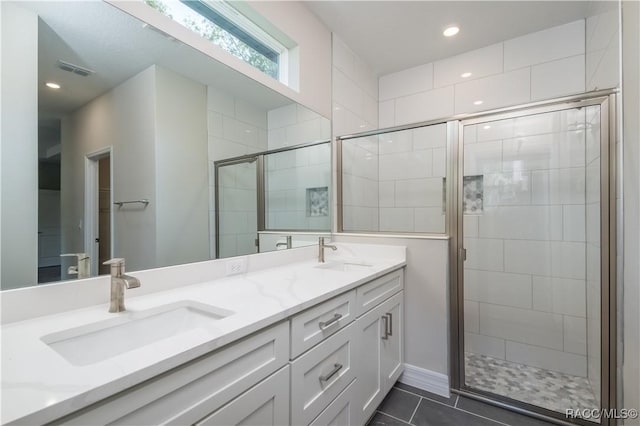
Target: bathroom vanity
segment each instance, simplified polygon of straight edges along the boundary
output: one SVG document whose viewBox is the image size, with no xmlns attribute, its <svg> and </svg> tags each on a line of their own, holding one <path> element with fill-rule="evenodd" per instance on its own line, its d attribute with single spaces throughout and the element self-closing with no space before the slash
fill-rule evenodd
<svg viewBox="0 0 640 426">
<path fill-rule="evenodd" d="M 404 247 L 392 247 L 339 244 L 336 252 L 327 253 L 326 263 L 317 262 L 315 247 L 296 249 L 296 261 L 269 268 L 267 256 L 271 259 L 295 254 L 273 253 L 262 255 L 262 267 L 248 267 L 247 272 L 136 296 L 133 290 L 127 294 L 127 312 L 109 314 L 104 304 L 10 323 L 3 326 L 2 404 L 2 424 L 243 424 L 282 425 L 365 424 L 403 371 L 403 343 Z M 219 268 L 226 260 L 199 263 L 200 268 Z M 138 273 L 143 287 L 154 285 Z"/>
</svg>

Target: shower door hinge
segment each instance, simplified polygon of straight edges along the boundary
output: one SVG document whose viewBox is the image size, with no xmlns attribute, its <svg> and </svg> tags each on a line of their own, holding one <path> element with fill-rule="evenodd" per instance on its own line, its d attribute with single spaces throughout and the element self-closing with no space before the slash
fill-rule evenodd
<svg viewBox="0 0 640 426">
<path fill-rule="evenodd" d="M 460 251 L 460 258 L 463 260 L 461 261 L 466 261 L 467 257 L 467 252 L 465 248 L 461 248 Z"/>
</svg>

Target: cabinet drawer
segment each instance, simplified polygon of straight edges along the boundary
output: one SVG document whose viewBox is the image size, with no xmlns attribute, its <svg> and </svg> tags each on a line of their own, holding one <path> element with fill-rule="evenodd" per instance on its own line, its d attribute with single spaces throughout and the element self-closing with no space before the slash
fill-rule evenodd
<svg viewBox="0 0 640 426">
<path fill-rule="evenodd" d="M 356 405 L 355 401 L 356 397 L 356 383 L 358 379 L 355 379 L 311 424 L 309 426 L 324 426 L 328 425 L 337 426 L 349 426 L 356 425 L 361 423 L 354 417 L 357 413 Z"/>
<path fill-rule="evenodd" d="M 374 280 L 357 288 L 357 316 L 360 316 L 402 289 L 404 282 L 404 269 L 399 269 Z"/>
<path fill-rule="evenodd" d="M 307 310 L 293 317 L 291 321 L 291 359 L 295 358 L 304 352 L 339 330 L 354 320 L 355 316 L 355 307 L 356 293 L 353 289 L 352 291 L 334 298 Z"/>
<path fill-rule="evenodd" d="M 267 426 L 280 426 L 289 424 L 289 365 L 285 367 L 236 398 L 206 418 L 195 424 L 199 426 L 206 426 L 222 425 L 229 426 L 244 425 Z"/>
<path fill-rule="evenodd" d="M 347 386 L 355 378 L 354 363 L 355 342 L 354 335 L 355 327 L 352 323 L 324 341 L 291 363 L 291 422 L 295 425 L 307 425 L 323 411 Z"/>
<path fill-rule="evenodd" d="M 148 424 L 161 425 L 170 423 L 177 424 L 192 424 L 208 415 L 253 385 L 285 365 L 288 361 L 289 345 L 289 322 L 283 322 L 257 334 L 163 374 L 62 419 L 54 423 L 79 425 L 94 424 Z"/>
</svg>

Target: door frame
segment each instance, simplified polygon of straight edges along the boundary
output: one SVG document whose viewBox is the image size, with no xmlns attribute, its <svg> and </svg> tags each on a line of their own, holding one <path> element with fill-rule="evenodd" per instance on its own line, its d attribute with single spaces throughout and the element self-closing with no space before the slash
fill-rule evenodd
<svg viewBox="0 0 640 426">
<path fill-rule="evenodd" d="M 109 204 L 113 207 L 113 187 L 114 177 L 113 147 L 109 146 L 89 153 L 85 156 L 85 182 L 84 205 L 84 250 L 90 257 L 90 276 L 97 276 L 99 272 L 98 257 L 98 248 L 95 240 L 98 236 L 99 214 L 99 191 L 98 184 L 99 160 L 109 156 L 110 160 L 110 195 Z M 111 207 L 109 216 L 110 226 L 110 258 L 114 258 L 114 211 Z"/>
<path fill-rule="evenodd" d="M 463 240 L 463 160 L 464 126 L 498 120 L 595 105 L 601 106 L 600 146 L 601 161 L 600 174 L 600 191 L 601 291 L 601 409 L 613 409 L 617 407 L 617 311 L 616 240 L 617 228 L 616 201 L 617 179 L 616 156 L 616 89 L 573 96 L 470 115 L 459 120 L 457 140 L 452 141 L 451 151 L 453 160 L 452 179 L 453 187 L 449 220 L 451 240 L 450 247 L 450 278 L 451 364 L 450 371 L 452 392 L 559 424 L 572 424 L 595 425 L 595 423 L 580 419 L 569 420 L 560 413 L 510 398 L 468 387 L 464 383 L 464 308 L 463 279 L 465 254 Z M 617 424 L 615 420 L 602 417 L 600 425 L 609 426 Z"/>
</svg>

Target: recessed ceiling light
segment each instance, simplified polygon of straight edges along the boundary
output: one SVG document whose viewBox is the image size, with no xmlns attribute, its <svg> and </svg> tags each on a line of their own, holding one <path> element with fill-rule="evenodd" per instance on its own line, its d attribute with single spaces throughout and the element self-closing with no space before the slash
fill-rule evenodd
<svg viewBox="0 0 640 426">
<path fill-rule="evenodd" d="M 459 30 L 460 29 L 456 26 L 449 26 L 444 30 L 443 35 L 447 37 L 450 37 L 455 35 L 458 34 Z"/>
<path fill-rule="evenodd" d="M 487 130 L 491 128 L 491 127 L 490 125 L 486 125 L 482 128 L 485 130 Z"/>
<path fill-rule="evenodd" d="M 462 78 L 467 78 L 471 76 L 473 74 L 470 72 L 466 72 L 462 74 L 461 75 Z"/>
<path fill-rule="evenodd" d="M 48 82 L 47 81 L 46 86 L 52 89 L 60 89 L 61 87 L 60 85 L 54 82 Z"/>
<path fill-rule="evenodd" d="M 476 100 L 478 101 L 474 101 L 473 104 L 475 105 L 479 105 L 483 104 L 483 101 L 481 100 Z"/>
</svg>

